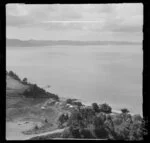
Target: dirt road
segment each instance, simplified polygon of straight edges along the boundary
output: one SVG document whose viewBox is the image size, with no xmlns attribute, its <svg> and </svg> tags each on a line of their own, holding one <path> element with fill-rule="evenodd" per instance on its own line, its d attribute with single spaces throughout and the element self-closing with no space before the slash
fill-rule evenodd
<svg viewBox="0 0 150 143">
<path fill-rule="evenodd" d="M 24 131 L 30 129 L 33 125 L 33 123 L 31 122 L 27 123 L 29 124 L 24 124 L 22 121 L 21 123 L 15 122 L 7 122 L 6 127 L 6 140 L 27 140 L 33 137 L 39 136 L 50 135 L 48 134 L 59 133 L 61 132 L 65 129 L 59 129 L 52 131 L 47 132 L 38 134 L 28 135 L 23 134 L 22 131 Z"/>
</svg>

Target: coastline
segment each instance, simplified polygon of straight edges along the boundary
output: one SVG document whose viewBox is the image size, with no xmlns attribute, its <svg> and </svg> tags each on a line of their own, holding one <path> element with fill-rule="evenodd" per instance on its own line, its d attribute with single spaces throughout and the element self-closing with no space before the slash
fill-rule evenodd
<svg viewBox="0 0 150 143">
<path fill-rule="evenodd" d="M 75 100 L 80 102 L 85 106 L 91 106 L 92 103 L 87 103 L 89 102 L 82 101 L 82 99 L 77 99 Z M 114 114 L 118 114 L 122 113 L 121 110 L 117 109 L 116 109 L 111 106 L 112 108 L 112 113 Z M 60 99 L 60 101 L 64 101 L 68 99 L 73 99 L 75 98 L 71 98 L 65 97 L 67 98 L 63 97 L 59 97 Z M 128 113 L 132 115 L 132 116 L 138 114 L 140 114 L 143 118 L 143 114 L 130 112 Z M 101 104 L 103 104 L 102 102 Z M 104 103 L 105 103 L 105 102 L 104 101 Z M 120 107 L 120 109 L 121 109 L 121 108 Z"/>
</svg>

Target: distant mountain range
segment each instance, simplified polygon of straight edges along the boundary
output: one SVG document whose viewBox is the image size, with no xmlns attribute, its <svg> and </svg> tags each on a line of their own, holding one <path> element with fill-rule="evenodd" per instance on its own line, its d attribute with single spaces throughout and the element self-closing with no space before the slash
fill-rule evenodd
<svg viewBox="0 0 150 143">
<path fill-rule="evenodd" d="M 11 39 L 6 39 L 6 46 L 17 47 L 26 47 L 39 46 L 43 46 L 58 45 L 71 45 L 75 46 L 84 45 L 82 46 L 87 45 L 138 45 L 142 44 L 142 42 L 138 42 L 122 41 L 79 41 L 63 40 L 56 40 L 58 41 L 50 40 L 27 40 Z"/>
</svg>

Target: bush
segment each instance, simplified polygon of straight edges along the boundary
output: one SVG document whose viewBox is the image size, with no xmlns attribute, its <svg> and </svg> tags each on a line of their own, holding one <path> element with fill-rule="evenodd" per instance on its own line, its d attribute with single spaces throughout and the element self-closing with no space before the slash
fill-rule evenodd
<svg viewBox="0 0 150 143">
<path fill-rule="evenodd" d="M 69 117 L 68 114 L 64 114 L 60 115 L 60 116 L 58 120 L 59 122 L 59 127 L 62 127 L 64 123 L 68 121 Z"/>
<path fill-rule="evenodd" d="M 137 122 L 137 121 L 141 122 L 142 120 L 142 119 L 141 115 L 137 114 L 132 117 L 133 122 Z"/>
<path fill-rule="evenodd" d="M 111 107 L 106 104 L 102 104 L 100 107 L 101 111 L 100 113 L 95 113 L 95 109 L 94 111 L 93 108 L 82 108 L 73 111 L 69 119 L 67 124 L 69 128 L 63 136 L 65 137 L 80 138 L 106 138 L 113 140 L 141 140 L 143 139 L 143 135 L 147 133 L 144 127 L 144 123 L 142 117 L 139 115 L 134 115 L 133 117 L 129 114 L 123 113 L 115 115 L 108 114 L 106 114 L 111 112 Z M 95 107 L 96 104 L 92 106 Z"/>
<path fill-rule="evenodd" d="M 43 89 L 39 87 L 35 84 L 31 84 L 29 89 L 25 90 L 23 93 L 23 95 L 27 96 L 25 97 L 39 98 L 52 98 L 56 100 L 59 100 L 59 97 L 57 95 L 47 92 Z"/>
<path fill-rule="evenodd" d="M 61 135 L 62 138 L 72 138 L 73 137 L 70 131 L 70 129 L 65 129 Z"/>
<path fill-rule="evenodd" d="M 107 122 L 108 133 L 109 131 L 109 136 L 111 139 L 118 140 L 141 140 L 143 139 L 144 131 L 144 127 L 143 120 L 138 120 L 138 122 L 132 120 L 132 116 L 129 114 L 122 114 L 124 115 L 123 117 L 121 113 L 119 117 L 117 114 L 116 118 L 113 119 L 113 121 L 109 120 L 109 125 Z M 120 123 L 116 123 L 116 119 L 117 121 L 118 119 L 122 121 Z"/>
<path fill-rule="evenodd" d="M 113 112 L 112 111 L 112 109 L 108 104 L 104 103 L 105 104 L 100 105 L 99 110 L 100 108 L 100 112 L 109 113 Z"/>
<path fill-rule="evenodd" d="M 122 110 L 121 108 L 122 113 L 126 114 L 130 112 L 129 111 L 127 108 L 123 108 Z"/>
<path fill-rule="evenodd" d="M 119 115 L 116 115 L 113 119 L 114 126 L 115 125 L 119 125 L 123 122 L 123 118 Z"/>
<path fill-rule="evenodd" d="M 80 134 L 81 134 L 81 138 L 92 138 L 90 139 L 95 138 L 92 133 L 90 129 L 84 128 L 86 129 L 81 129 Z"/>
<path fill-rule="evenodd" d="M 80 102 L 73 102 L 72 105 L 77 105 L 75 106 L 81 107 L 82 105 L 82 103 Z"/>
<path fill-rule="evenodd" d="M 79 107 L 83 105 L 82 104 L 81 102 L 77 102 L 76 99 L 67 99 L 66 102 L 68 104 L 75 105 Z"/>
<path fill-rule="evenodd" d="M 99 107 L 97 103 L 92 103 L 92 107 L 95 112 L 99 112 L 99 110 L 100 112 Z"/>
<path fill-rule="evenodd" d="M 8 75 L 15 79 L 19 81 L 21 81 L 21 79 L 17 76 L 19 75 L 16 75 L 13 71 L 9 71 Z"/>
<path fill-rule="evenodd" d="M 68 104 L 72 104 L 72 99 L 67 99 L 66 102 Z"/>
<path fill-rule="evenodd" d="M 27 78 L 24 78 L 22 81 L 23 84 L 27 84 Z"/>
</svg>

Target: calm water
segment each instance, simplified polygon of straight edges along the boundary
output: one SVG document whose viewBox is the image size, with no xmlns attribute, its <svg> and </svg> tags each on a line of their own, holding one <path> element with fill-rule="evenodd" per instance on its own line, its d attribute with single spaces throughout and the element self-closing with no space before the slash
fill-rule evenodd
<svg viewBox="0 0 150 143">
<path fill-rule="evenodd" d="M 12 70 L 18 74 L 21 78 L 26 77 L 28 78 L 28 81 L 35 83 L 41 87 L 45 87 L 46 85 L 50 85 L 49 91 L 64 97 L 69 97 L 81 99 L 84 102 L 89 104 L 93 102 L 101 103 L 106 102 L 116 109 L 119 109 L 123 107 L 127 107 L 131 112 L 138 113 L 142 114 L 142 78 L 143 60 L 142 45 L 135 46 L 130 46 L 61 46 L 39 47 L 17 47 L 19 48 L 9 47 L 7 49 L 7 56 L 6 60 L 7 66 L 7 70 Z"/>
</svg>

